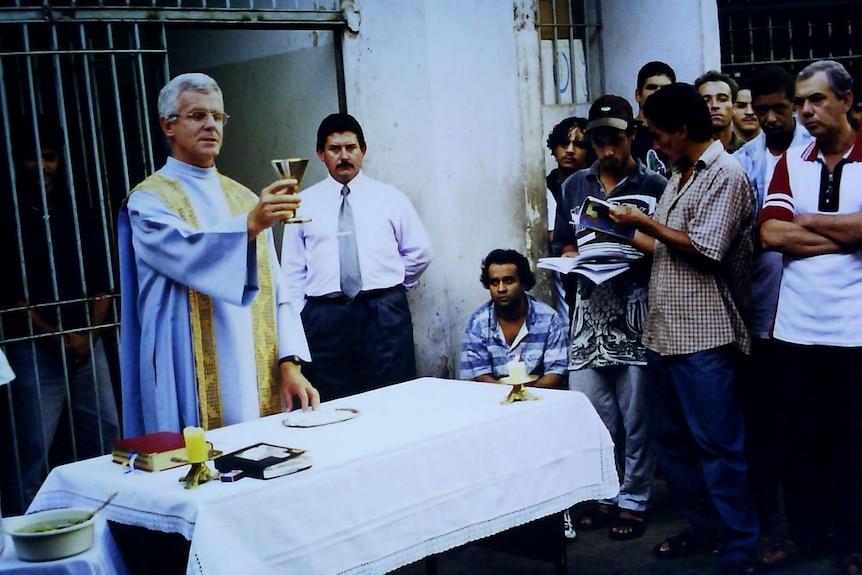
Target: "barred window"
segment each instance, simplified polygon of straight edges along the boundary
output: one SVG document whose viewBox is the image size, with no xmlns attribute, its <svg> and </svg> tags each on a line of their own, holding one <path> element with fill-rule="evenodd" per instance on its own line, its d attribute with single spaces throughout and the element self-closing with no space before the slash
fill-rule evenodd
<svg viewBox="0 0 862 575">
<path fill-rule="evenodd" d="M 601 55 L 596 52 L 600 49 L 596 40 L 599 27 L 599 15 L 598 4 L 583 0 L 540 0 L 537 26 L 540 36 L 540 53 L 542 80 L 543 103 L 547 105 L 585 103 L 590 100 L 590 92 L 592 65 Z"/>
<path fill-rule="evenodd" d="M 723 70 L 737 77 L 749 77 L 767 64 L 779 64 L 794 74 L 813 61 L 827 59 L 839 61 L 852 73 L 862 72 L 862 15 L 857 1 L 837 0 L 821 0 L 817 2 L 773 2 L 769 0 L 718 0 L 718 6 Z"/>
</svg>

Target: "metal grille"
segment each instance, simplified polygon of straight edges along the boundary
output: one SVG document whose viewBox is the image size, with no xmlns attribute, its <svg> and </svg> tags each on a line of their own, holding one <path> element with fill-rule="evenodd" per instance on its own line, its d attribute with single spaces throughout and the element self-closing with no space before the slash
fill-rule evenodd
<svg viewBox="0 0 862 575">
<path fill-rule="evenodd" d="M 2 19 L 7 21 L 34 22 L 70 20 L 112 22 L 191 22 L 198 23 L 215 22 L 234 26 L 275 25 L 282 29 L 292 27 L 304 29 L 328 27 L 334 29 L 343 25 L 339 0 L 50 0 L 16 0 L 14 8 L 3 8 Z"/>
<path fill-rule="evenodd" d="M 593 64 L 601 54 L 593 54 L 592 51 L 599 50 L 597 38 L 600 22 L 599 2 L 588 4 L 586 0 L 540 0 L 537 24 L 541 43 L 540 53 L 542 77 L 543 103 L 547 105 L 587 103 L 590 99 Z"/>
<path fill-rule="evenodd" d="M 115 432 L 105 406 L 108 395 L 119 412 L 119 276 L 116 249 L 116 216 L 129 188 L 159 167 L 168 150 L 156 120 L 155 100 L 169 76 L 168 38 L 174 30 L 200 29 L 337 30 L 345 26 L 338 1 L 239 0 L 124 0 L 61 1 L 19 0 L 13 8 L 0 8 L 0 173 L 4 242 L 0 247 L 3 262 L 0 310 L 0 348 L 17 361 L 19 380 L 0 388 L 0 483 L 4 513 L 22 513 L 51 466 L 109 451 Z M 29 174 L 22 164 L 24 153 L 44 151 L 55 128 L 61 136 L 56 186 L 38 168 L 36 182 L 24 194 L 22 182 Z M 67 341 L 83 335 L 92 347 L 95 334 L 105 351 L 103 364 L 92 355 L 80 363 Z M 86 417 L 74 407 L 83 378 L 86 394 L 100 401 L 97 417 Z M 70 201 L 62 217 L 73 230 L 71 237 L 55 231 L 57 194 L 61 188 Z M 96 295 L 89 271 L 97 260 L 104 273 L 105 288 Z M 34 237 L 45 250 L 40 257 L 25 249 Z M 22 279 L 19 293 L 10 287 L 6 273 Z M 65 287 L 70 281 L 80 286 L 80 294 L 70 297 Z M 93 312 L 107 303 L 108 313 L 102 321 Z M 50 334 L 36 316 L 50 316 Z M 109 393 L 93 381 L 112 380 Z M 72 308 L 79 310 L 77 321 L 66 321 Z M 49 354 L 56 366 L 45 366 L 43 352 Z M 337 98 L 343 102 L 343 80 L 340 76 Z M 32 280 L 36 269 L 41 270 L 38 283 Z M 87 418 L 91 427 L 80 427 Z"/>
<path fill-rule="evenodd" d="M 828 59 L 839 61 L 851 72 L 862 70 L 862 16 L 857 1 L 821 0 L 817 2 L 775 2 L 767 0 L 718 0 L 723 70 L 737 77 L 747 77 L 757 72 L 759 68 L 772 63 L 784 66 L 793 74 L 814 60 Z"/>
<path fill-rule="evenodd" d="M 52 464 L 105 453 L 119 432 L 116 403 L 118 331 L 115 214 L 129 186 L 154 168 L 154 158 L 165 155 L 148 103 L 166 79 L 167 68 L 163 25 L 41 21 L 13 25 L 3 22 L 0 44 L 0 122 L 4 136 L 2 140 L 4 203 L 4 282 L 10 283 L 2 301 L 0 338 L 19 379 L 4 389 L 3 425 L 11 430 L 3 447 L 4 505 L 21 512 Z M 58 153 L 55 178 L 40 168 L 46 150 Z M 84 338 L 92 351 L 80 355 L 75 350 L 76 339 Z"/>
</svg>

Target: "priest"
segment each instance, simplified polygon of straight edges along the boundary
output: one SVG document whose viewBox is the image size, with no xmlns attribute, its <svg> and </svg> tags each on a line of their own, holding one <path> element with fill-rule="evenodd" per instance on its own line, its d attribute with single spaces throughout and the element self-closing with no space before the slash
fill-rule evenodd
<svg viewBox="0 0 862 575">
<path fill-rule="evenodd" d="M 175 77 L 161 90 L 158 101 L 159 123 L 172 149 L 166 165 L 132 189 L 121 209 L 119 223 L 122 299 L 122 363 L 124 432 L 126 437 L 194 425 L 212 429 L 299 407 L 305 409 L 319 406 L 319 394 L 302 373 L 300 363 L 311 359 L 298 311 L 288 301 L 276 258 L 271 226 L 294 214 L 300 202 L 294 193 L 297 180 L 280 180 L 263 189 L 259 198 L 249 189 L 219 173 L 215 166 L 229 116 L 225 113 L 222 92 L 215 81 L 202 73 L 189 73 Z"/>
</svg>

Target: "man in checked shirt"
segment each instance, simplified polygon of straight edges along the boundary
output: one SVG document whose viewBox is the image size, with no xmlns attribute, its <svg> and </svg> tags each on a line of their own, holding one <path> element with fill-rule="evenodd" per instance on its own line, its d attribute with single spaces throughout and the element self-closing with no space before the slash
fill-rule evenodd
<svg viewBox="0 0 862 575">
<path fill-rule="evenodd" d="M 652 95 L 646 103 L 644 113 L 658 149 L 668 155 L 674 166 L 673 174 L 652 216 L 622 205 L 610 210 L 614 220 L 635 225 L 638 230 L 632 245 L 654 246 L 646 327 L 642 340 L 647 349 L 648 381 L 647 391 L 653 446 L 668 487 L 690 525 L 685 531 L 656 545 L 653 553 L 660 558 L 672 558 L 719 549 L 722 575 L 757 573 L 756 551 L 760 528 L 750 499 L 743 445 L 744 435 L 741 411 L 733 387 L 738 354 L 750 352 L 750 338 L 743 318 L 750 299 L 750 275 L 754 202 L 748 179 L 738 162 L 725 152 L 721 142 L 712 140 L 709 110 L 697 91 L 688 84 L 673 84 Z"/>
</svg>

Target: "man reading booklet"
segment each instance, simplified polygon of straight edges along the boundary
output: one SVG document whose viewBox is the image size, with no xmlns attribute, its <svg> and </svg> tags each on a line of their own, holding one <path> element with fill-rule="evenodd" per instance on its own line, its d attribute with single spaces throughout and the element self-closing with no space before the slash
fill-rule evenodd
<svg viewBox="0 0 862 575">
<path fill-rule="evenodd" d="M 617 445 L 616 461 L 621 482 L 618 497 L 601 502 L 576 519 L 575 529 L 608 528 L 611 539 L 632 539 L 642 535 L 646 526 L 644 516 L 651 489 L 652 461 L 647 443 L 646 412 L 646 350 L 640 341 L 647 310 L 647 290 L 650 268 L 644 253 L 649 248 L 632 226 L 615 224 L 609 217 L 610 206 L 622 204 L 629 209 L 651 213 L 667 183 L 665 178 L 647 169 L 630 154 L 635 128 L 631 105 L 620 96 L 607 95 L 598 98 L 590 109 L 587 133 L 598 159 L 590 168 L 576 173 L 564 183 L 555 226 L 554 244 L 565 257 L 596 255 L 616 251 L 627 254 L 627 270 L 599 284 L 579 275 L 570 334 L 571 342 L 568 377 L 569 388 L 584 393 L 591 401 L 613 437 L 625 437 Z M 579 217 L 570 225 L 568 214 L 579 207 Z"/>
</svg>

